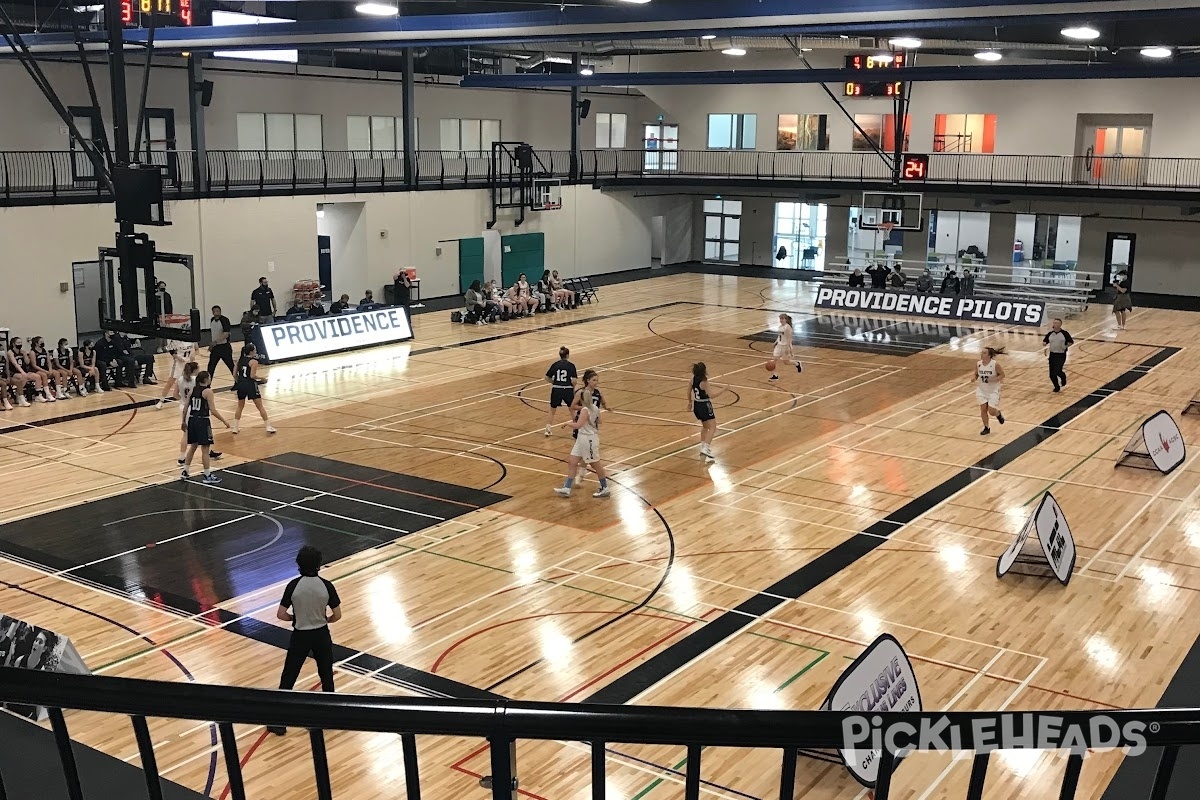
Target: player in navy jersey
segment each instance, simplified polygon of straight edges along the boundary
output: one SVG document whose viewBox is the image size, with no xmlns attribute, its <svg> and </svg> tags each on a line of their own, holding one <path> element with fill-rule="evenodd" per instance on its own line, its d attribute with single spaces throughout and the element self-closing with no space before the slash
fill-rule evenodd
<svg viewBox="0 0 1200 800">
<path fill-rule="evenodd" d="M 52 365 L 72 383 L 74 384 L 77 394 L 81 397 L 88 395 L 85 376 L 74 364 L 74 357 L 67 338 L 63 338 L 58 341 L 57 349 L 52 353 Z"/>
<path fill-rule="evenodd" d="M 570 497 L 573 485 L 576 481 L 575 472 L 581 463 L 585 464 L 595 471 L 600 482 L 600 489 L 592 495 L 598 498 L 609 496 L 609 491 L 606 472 L 600 458 L 599 426 L 602 412 L 601 402 L 596 393 L 599 377 L 595 371 L 588 369 L 583 376 L 583 386 L 580 391 L 580 411 L 573 420 L 563 424 L 573 427 L 579 435 L 576 439 L 568 461 L 564 485 L 553 490 L 562 497 Z"/>
<path fill-rule="evenodd" d="M 702 362 L 693 363 L 691 384 L 689 388 L 688 403 L 689 409 L 700 422 L 702 427 L 700 450 L 701 455 L 709 464 L 715 460 L 710 447 L 716 428 L 715 412 L 713 406 L 712 397 L 724 390 L 709 384 L 706 365 Z"/>
<path fill-rule="evenodd" d="M 238 364 L 235 373 L 235 388 L 238 400 L 237 406 L 232 427 L 232 433 L 238 434 L 239 430 L 240 419 L 247 400 L 252 400 L 265 424 L 266 432 L 273 435 L 276 431 L 269 420 L 260 395 L 257 373 L 259 365 L 255 345 L 251 343 L 246 343 L 241 352 Z"/>
<path fill-rule="evenodd" d="M 9 400 L 9 392 L 10 388 L 8 368 L 8 362 L 6 357 L 0 356 L 0 399 L 2 403 L 3 410 L 12 410 L 13 406 Z M 0 666 L 5 662 L 0 658 Z"/>
<path fill-rule="evenodd" d="M 196 376 L 196 385 L 188 398 L 182 427 L 187 437 L 187 448 L 180 480 L 188 481 L 191 461 L 197 448 L 201 448 L 204 477 L 203 482 L 210 485 L 220 483 L 220 478 L 211 473 L 210 448 L 213 443 L 213 438 L 210 415 L 217 417 L 228 429 L 229 423 L 216 408 L 212 390 L 210 385 L 211 377 L 207 371 L 201 371 Z"/>
<path fill-rule="evenodd" d="M 552 428 L 557 409 L 561 405 L 570 410 L 574 403 L 575 383 L 578 374 L 575 365 L 568 360 L 570 353 L 568 348 L 562 346 L 559 351 L 559 360 L 553 363 L 547 371 L 545 377 L 551 385 L 550 405 L 545 430 L 546 437 L 552 436 Z"/>
</svg>

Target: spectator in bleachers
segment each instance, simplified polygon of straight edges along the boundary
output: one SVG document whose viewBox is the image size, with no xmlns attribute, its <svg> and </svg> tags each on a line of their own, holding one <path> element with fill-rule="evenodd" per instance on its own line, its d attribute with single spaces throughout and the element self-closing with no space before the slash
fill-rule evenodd
<svg viewBox="0 0 1200 800">
<path fill-rule="evenodd" d="M 308 311 L 305 302 L 298 298 L 294 300 L 293 305 L 287 310 L 287 311 L 285 316 L 290 317 L 294 315 L 307 315 Z"/>
<path fill-rule="evenodd" d="M 257 324 L 260 316 L 258 306 L 254 306 L 249 310 L 244 312 L 240 322 L 240 328 L 243 335 L 243 341 L 251 341 L 252 329 L 255 324 Z"/>
<path fill-rule="evenodd" d="M 950 294 L 958 295 L 960 287 L 960 281 L 956 271 L 952 268 L 948 268 L 942 281 L 941 285 L 940 294 Z"/>
<path fill-rule="evenodd" d="M 259 308 L 260 312 L 259 324 L 266 324 L 274 321 L 277 310 L 274 294 L 270 288 L 267 277 L 260 277 L 258 287 L 252 292 L 251 297 L 252 306 Z"/>
<path fill-rule="evenodd" d="M 360 308 L 364 306 L 374 305 L 375 303 L 372 290 L 367 289 L 363 298 L 359 301 L 358 305 Z"/>
<path fill-rule="evenodd" d="M 871 285 L 873 289 L 886 289 L 888 276 L 890 272 L 886 266 L 881 264 L 873 264 L 866 269 L 866 273 L 871 277 Z"/>
<path fill-rule="evenodd" d="M 112 368 L 114 372 L 115 384 L 116 388 L 136 388 L 138 367 L 137 363 L 112 330 L 106 330 L 96 348 L 99 363 L 102 369 Z"/>
<path fill-rule="evenodd" d="M 849 286 L 852 288 L 865 288 L 865 277 L 861 269 L 855 268 L 849 277 Z"/>
<path fill-rule="evenodd" d="M 969 297 L 974 295 L 975 289 L 975 276 L 970 268 L 964 268 L 963 274 L 960 283 L 960 289 L 959 293 L 963 296 Z"/>
<path fill-rule="evenodd" d="M 933 280 L 929 269 L 925 269 L 921 275 L 917 278 L 915 286 L 917 291 L 923 293 L 930 293 L 933 289 Z"/>
<path fill-rule="evenodd" d="M 325 314 L 325 309 L 319 297 L 310 302 L 308 314 L 313 317 L 322 316 Z"/>
<path fill-rule="evenodd" d="M 888 278 L 891 286 L 896 289 L 903 289 L 907 281 L 907 279 L 900 264 L 893 264 L 893 270 Z"/>
<path fill-rule="evenodd" d="M 329 312 L 331 314 L 339 314 L 350 308 L 349 299 L 349 295 L 343 293 L 338 300 L 332 303 Z"/>
</svg>

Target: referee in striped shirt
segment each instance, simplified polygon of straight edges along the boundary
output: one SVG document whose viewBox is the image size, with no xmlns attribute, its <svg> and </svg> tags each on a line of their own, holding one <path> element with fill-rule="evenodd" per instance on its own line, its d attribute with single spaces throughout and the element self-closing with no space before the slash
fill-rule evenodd
<svg viewBox="0 0 1200 800">
<path fill-rule="evenodd" d="M 323 692 L 334 692 L 333 665 L 333 644 L 328 625 L 342 619 L 340 599 L 333 584 L 318 575 L 323 556 L 315 547 L 303 546 L 295 557 L 301 575 L 288 583 L 277 611 L 278 620 L 294 623 L 285 662 L 280 681 L 280 690 L 292 690 L 307 657 L 311 654 L 316 662 Z M 276 735 L 285 735 L 286 728 L 272 725 L 268 730 Z"/>
<path fill-rule="evenodd" d="M 1062 328 L 1062 320 L 1057 318 L 1052 321 L 1052 329 L 1044 337 L 1043 342 L 1047 350 L 1049 370 L 1049 375 L 1056 393 L 1060 391 L 1060 381 L 1063 388 L 1067 385 L 1067 377 L 1065 373 L 1065 366 L 1068 348 L 1075 343 L 1069 332 Z"/>
</svg>

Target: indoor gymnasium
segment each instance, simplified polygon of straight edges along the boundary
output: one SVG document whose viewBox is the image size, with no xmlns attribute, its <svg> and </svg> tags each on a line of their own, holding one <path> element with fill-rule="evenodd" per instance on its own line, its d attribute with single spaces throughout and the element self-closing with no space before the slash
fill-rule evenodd
<svg viewBox="0 0 1200 800">
<path fill-rule="evenodd" d="M 1200 521 L 1198 301 L 1200 154 L 1193 141 L 1200 3 L 867 0 L 859 4 L 680 0 L 305 2 L 110 1 L 87 7 L 0 1 L 0 271 L 5 289 L 0 322 L 0 800 L 331 798 L 574 800 L 1182 799 L 1196 795 L 1200 712 Z"/>
</svg>

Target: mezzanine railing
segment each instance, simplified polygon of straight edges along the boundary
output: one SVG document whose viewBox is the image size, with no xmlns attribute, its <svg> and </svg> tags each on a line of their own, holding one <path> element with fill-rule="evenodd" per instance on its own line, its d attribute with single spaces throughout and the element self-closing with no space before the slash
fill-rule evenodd
<svg viewBox="0 0 1200 800">
<path fill-rule="evenodd" d="M 578 786 L 593 800 L 607 798 L 606 773 L 612 743 L 685 746 L 684 800 L 699 800 L 703 765 L 716 753 L 706 747 L 779 751 L 778 798 L 794 799 L 799 751 L 821 751 L 842 747 L 857 715 L 826 711 L 761 711 L 430 699 L 303 693 L 59 674 L 0 668 L 0 702 L 47 706 L 70 799 L 84 797 L 64 709 L 114 714 L 112 734 L 122 716 L 130 718 L 151 799 L 163 795 L 147 717 L 216 722 L 233 800 L 247 797 L 234 725 L 278 725 L 308 730 L 315 794 L 321 800 L 333 800 L 325 732 L 360 731 L 391 733 L 400 737 L 406 800 L 419 800 L 423 791 L 418 736 L 453 736 L 483 739 L 489 747 L 491 775 L 486 794 L 494 800 L 511 800 L 518 771 L 512 753 L 517 740 L 583 742 L 590 753 L 590 766 L 577 776 Z M 877 716 L 881 732 L 875 800 L 887 800 L 900 759 L 888 748 L 912 745 L 915 751 L 974 752 L 966 800 L 982 799 L 991 754 L 1002 731 L 1021 732 L 1020 749 L 1070 750 L 1055 797 L 1074 800 L 1089 747 L 1151 747 L 1141 758 L 1157 759 L 1154 776 L 1132 800 L 1166 799 L 1180 746 L 1200 743 L 1200 709 L 1150 711 L 991 713 L 885 713 Z M 0 776 L 0 797 L 6 796 L 2 784 L 19 776 Z"/>
<path fill-rule="evenodd" d="M 299 191 L 395 191 L 410 187 L 402 153 L 351 151 L 260 151 L 214 150 L 206 152 L 207 193 L 197 192 L 194 154 L 187 151 L 156 151 L 151 158 L 165 170 L 168 199 L 252 194 L 284 194 Z M 714 179 L 842 185 L 886 186 L 892 171 L 876 153 L 816 151 L 692 151 L 588 150 L 581 153 L 579 179 L 585 182 Z M 1150 195 L 1172 192 L 1200 192 L 1200 159 L 1098 156 L 993 155 L 964 153 L 932 153 L 925 188 L 956 186 L 1061 189 L 1076 193 L 1134 192 Z M 23 199 L 85 197 L 108 200 L 107 193 L 84 154 L 70 151 L 0 151 L 0 202 Z M 490 161 L 488 152 L 419 151 L 416 155 L 412 185 L 429 188 L 457 188 L 488 185 Z M 570 178 L 571 153 L 564 150 L 535 150 L 538 177 Z"/>
</svg>

